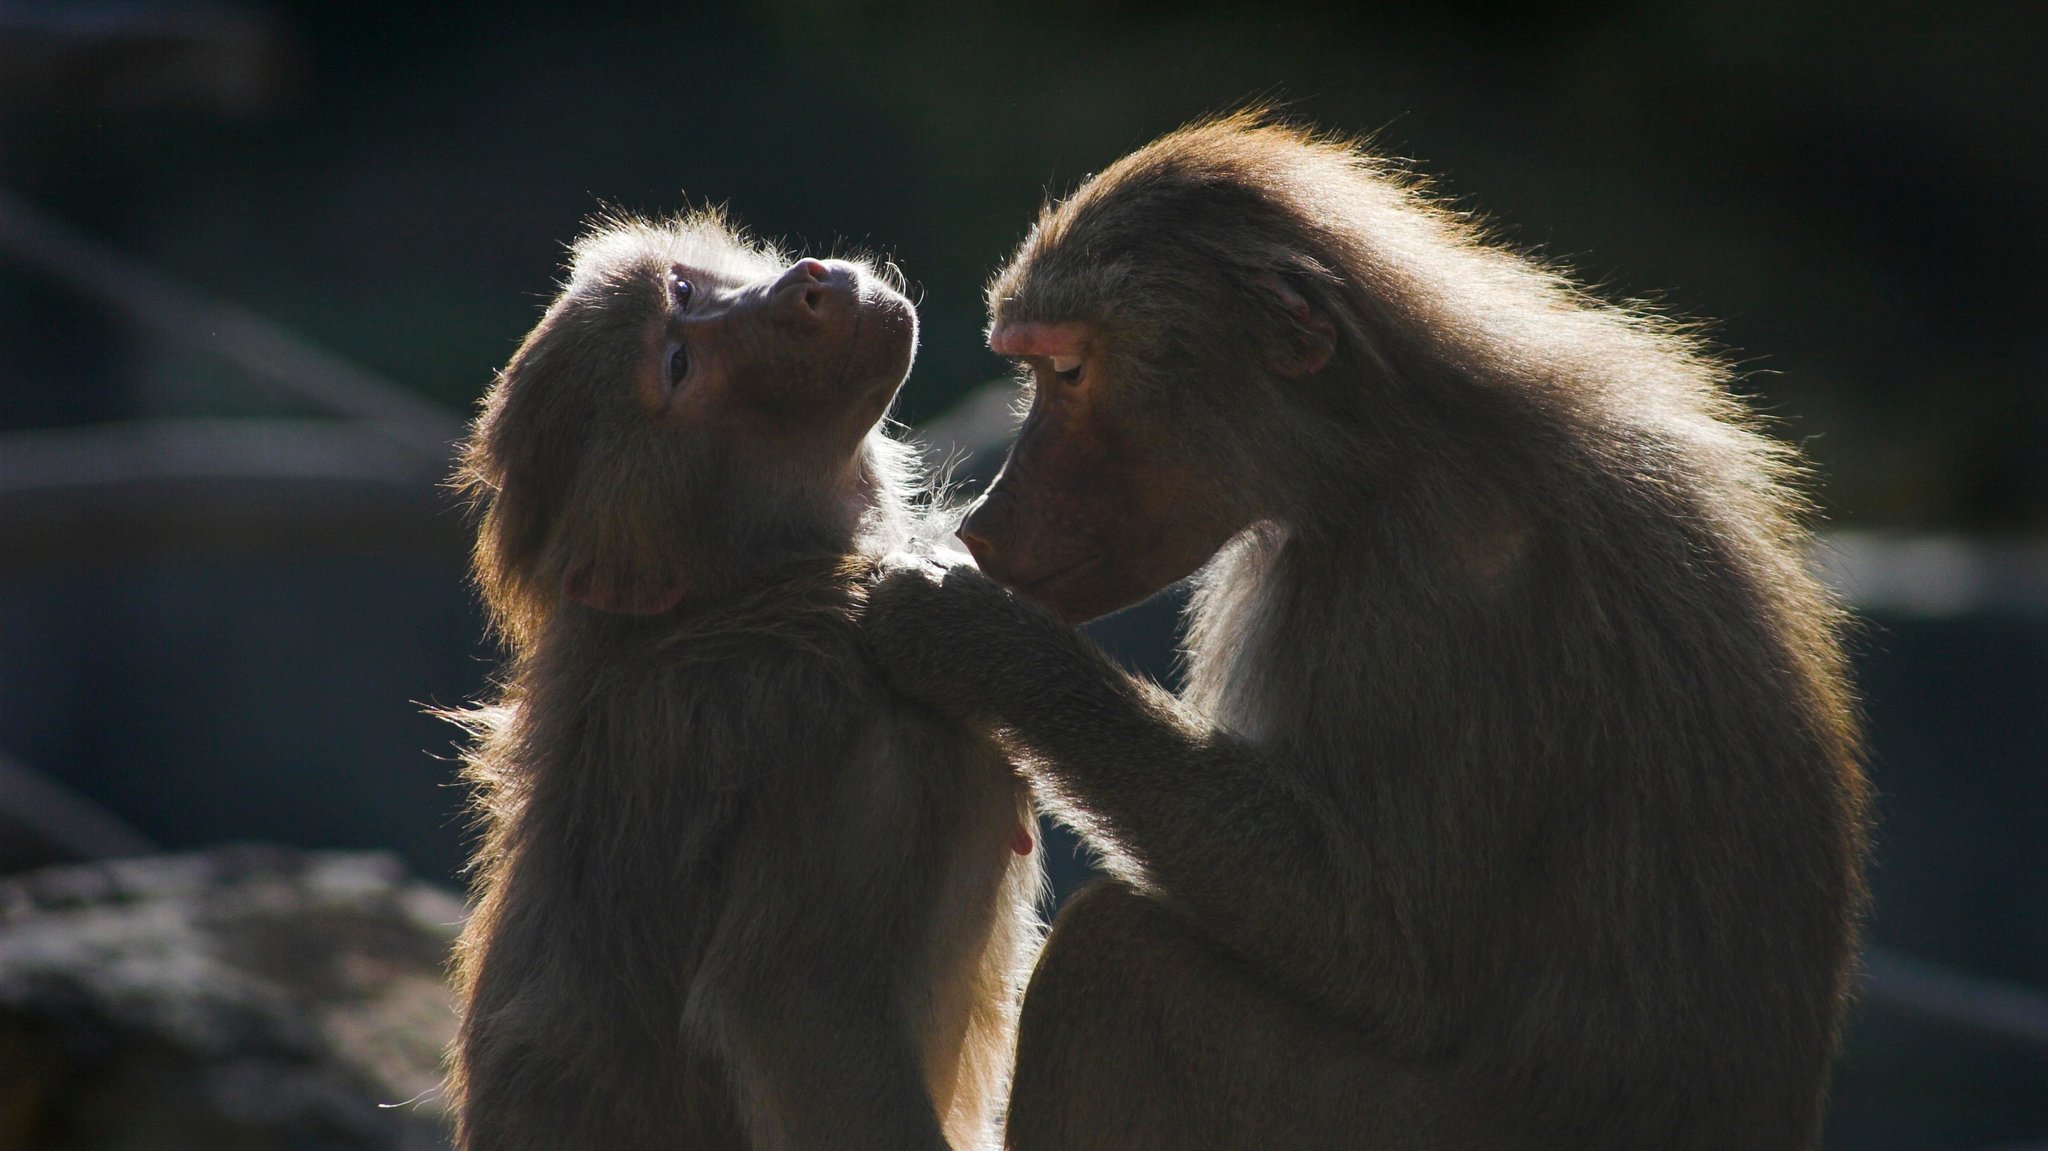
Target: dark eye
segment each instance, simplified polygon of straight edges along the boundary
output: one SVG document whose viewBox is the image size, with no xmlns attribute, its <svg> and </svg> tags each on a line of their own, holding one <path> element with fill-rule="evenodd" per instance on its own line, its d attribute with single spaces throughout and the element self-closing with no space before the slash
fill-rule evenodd
<svg viewBox="0 0 2048 1151">
<path fill-rule="evenodd" d="M 688 372 L 689 362 L 687 349 L 679 343 L 671 346 L 667 360 L 668 384 L 671 389 L 679 386 Z"/>
<path fill-rule="evenodd" d="M 678 275 L 672 274 L 670 288 L 673 306 L 679 310 L 686 309 L 693 294 L 693 285 L 687 280 Z"/>
</svg>

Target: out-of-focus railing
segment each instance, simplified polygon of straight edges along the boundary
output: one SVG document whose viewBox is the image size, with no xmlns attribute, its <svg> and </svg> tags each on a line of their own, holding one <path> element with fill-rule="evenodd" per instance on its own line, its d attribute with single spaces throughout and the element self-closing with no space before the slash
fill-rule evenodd
<svg viewBox="0 0 2048 1151">
<path fill-rule="evenodd" d="M 0 573 L 173 555 L 415 554 L 452 559 L 463 555 L 460 520 L 436 484 L 445 477 L 462 418 L 243 306 L 179 282 L 0 190 L 0 259 L 15 261 L 99 303 L 132 326 L 219 358 L 286 396 L 336 415 L 332 420 L 224 419 L 165 420 L 8 433 L 0 439 Z"/>
<path fill-rule="evenodd" d="M 236 303 L 223 300 L 168 277 L 0 190 L 0 254 L 18 260 L 85 296 L 97 300 L 135 326 L 224 359 L 284 393 L 360 423 L 368 431 L 418 455 L 421 468 L 439 474 L 462 430 L 462 420 L 445 408 L 416 395 Z"/>
<path fill-rule="evenodd" d="M 1825 535 L 1813 558 L 1826 580 L 1860 610 L 1915 617 L 1945 617 L 1984 611 L 2027 615 L 2048 614 L 2048 540 L 1991 539 L 1943 533 L 1844 531 Z"/>
<path fill-rule="evenodd" d="M 0 576 L 184 557 L 249 558 L 348 555 L 459 561 L 466 555 L 466 523 L 420 452 L 362 423 L 332 420 L 180 419 L 28 431 L 0 436 Z"/>
</svg>

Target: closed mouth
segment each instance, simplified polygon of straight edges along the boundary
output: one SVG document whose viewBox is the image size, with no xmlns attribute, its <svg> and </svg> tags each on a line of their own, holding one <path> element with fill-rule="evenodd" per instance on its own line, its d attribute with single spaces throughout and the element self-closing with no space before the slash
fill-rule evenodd
<svg viewBox="0 0 2048 1151">
<path fill-rule="evenodd" d="M 865 362 L 871 352 L 878 356 L 884 353 L 863 346 L 863 341 L 886 343 L 896 338 L 895 323 L 904 321 L 887 299 L 876 299 L 863 289 L 856 294 L 852 327 L 847 343 L 847 351 L 832 395 L 844 395 L 849 386 L 861 386 L 863 399 L 877 399 L 885 406 L 895 395 L 908 375 L 908 362 L 899 374 Z M 911 356 L 915 354 L 916 321 L 913 311 L 907 319 L 912 341 Z M 856 373 L 874 372 L 873 384 L 866 384 L 854 378 Z"/>
<path fill-rule="evenodd" d="M 1040 593 L 1053 590 L 1082 576 L 1091 574 L 1102 565 L 1106 558 L 1106 553 L 1095 553 L 1051 573 L 1014 587 L 1018 593 L 1036 597 Z"/>
</svg>

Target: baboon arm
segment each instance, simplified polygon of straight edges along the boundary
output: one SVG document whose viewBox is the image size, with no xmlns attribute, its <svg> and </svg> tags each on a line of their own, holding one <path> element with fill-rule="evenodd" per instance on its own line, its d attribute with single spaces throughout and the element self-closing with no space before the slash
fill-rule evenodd
<svg viewBox="0 0 2048 1151">
<path fill-rule="evenodd" d="M 1399 973 L 1372 950 L 1377 940 L 1365 926 L 1371 899 L 1359 862 L 1334 849 L 1346 840 L 1331 823 L 1333 805 L 1301 784 L 1303 774 L 1248 742 L 1192 716 L 1171 693 L 1122 671 L 1085 638 L 1043 610 L 962 566 L 939 575 L 921 565 L 892 571 L 871 595 L 865 628 L 876 656 L 899 689 L 943 711 L 995 727 L 1022 752 L 1041 799 L 1109 854 L 1112 867 L 1179 909 L 1220 943 L 1334 1011 L 1368 1014 L 1366 972 Z"/>
</svg>

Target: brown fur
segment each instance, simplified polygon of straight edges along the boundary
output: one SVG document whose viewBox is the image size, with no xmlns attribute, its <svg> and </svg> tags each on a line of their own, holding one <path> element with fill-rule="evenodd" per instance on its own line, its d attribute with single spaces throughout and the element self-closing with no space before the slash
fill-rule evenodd
<svg viewBox="0 0 2048 1151">
<path fill-rule="evenodd" d="M 1594 301 L 1564 279 L 1500 248 L 1363 149 L 1247 115 L 1194 125 L 1124 158 L 1045 213 L 991 290 L 992 343 L 1030 366 L 1037 397 L 1005 473 L 963 531 L 986 570 L 1074 620 L 1121 606 L 1202 564 L 1187 637 L 1188 687 L 1179 699 L 1122 673 L 1048 614 L 964 570 L 894 575 L 869 604 L 869 639 L 905 690 L 1000 728 L 1031 766 L 1041 797 L 1102 849 L 1117 880 L 1062 912 L 1027 993 L 1009 1127 L 1014 1148 L 1286 1147 L 1811 1148 L 1854 964 L 1867 794 L 1839 644 L 1840 610 L 1806 570 L 1792 452 L 1766 438 L 1727 390 L 1728 371 L 1673 324 Z"/>
<path fill-rule="evenodd" d="M 578 244 L 568 284 L 487 397 L 459 477 L 481 506 L 477 577 L 513 655 L 500 699 L 465 717 L 478 739 L 467 764 L 485 834 L 475 862 L 475 904 L 453 971 L 464 1009 L 449 1082 L 462 1148 L 980 1148 L 990 1143 L 1006 1087 L 1019 983 L 1035 942 L 1036 860 L 1012 854 L 1011 838 L 1029 810 L 1010 766 L 990 742 L 889 694 L 862 650 L 855 621 L 881 555 L 916 543 L 906 452 L 873 427 L 907 368 L 915 330 L 908 304 L 863 267 L 825 269 L 858 305 L 835 313 L 793 299 L 814 282 L 705 215 L 662 225 L 612 220 Z M 671 392 L 660 372 L 677 340 L 688 346 L 692 374 Z M 674 309 L 669 278 L 687 273 L 699 304 Z"/>
</svg>

